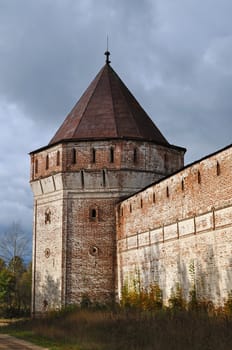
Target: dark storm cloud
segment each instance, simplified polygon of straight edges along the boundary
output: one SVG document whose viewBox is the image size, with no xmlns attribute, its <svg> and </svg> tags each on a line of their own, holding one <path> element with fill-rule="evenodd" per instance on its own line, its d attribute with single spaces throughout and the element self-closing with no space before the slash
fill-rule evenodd
<svg viewBox="0 0 232 350">
<path fill-rule="evenodd" d="M 40 1 L 36 2 L 26 1 L 12 1 L 7 5 L 0 7 L 0 19 L 3 35 L 0 47 L 0 93 L 9 101 L 14 101 L 32 118 L 48 122 L 56 117 L 60 120 L 72 105 L 89 82 L 94 76 L 103 63 L 103 53 L 106 47 L 106 35 L 113 31 L 112 40 L 116 42 L 119 60 L 124 59 L 123 48 L 128 42 L 123 42 L 124 28 L 127 36 L 133 35 L 139 43 L 138 34 L 141 38 L 141 27 L 137 28 L 138 20 L 143 23 L 144 30 L 147 26 L 147 17 L 142 10 L 148 11 L 147 1 L 130 1 L 125 4 L 105 1 L 101 2 L 87 1 L 56 1 Z"/>
<path fill-rule="evenodd" d="M 0 97 L 1 147 L 0 162 L 1 200 L 0 227 L 19 219 L 30 231 L 32 212 L 32 198 L 28 184 L 29 172 L 29 161 L 27 153 L 47 144 L 66 115 L 103 65 L 107 33 L 109 37 L 112 65 L 170 142 L 188 148 L 187 161 L 192 161 L 230 143 L 232 100 L 230 95 L 232 86 L 232 25 L 231 21 L 232 5 L 231 0 L 156 0 L 98 0 L 42 0 L 38 1 L 24 0 L 2 0 L 0 4 Z"/>
</svg>

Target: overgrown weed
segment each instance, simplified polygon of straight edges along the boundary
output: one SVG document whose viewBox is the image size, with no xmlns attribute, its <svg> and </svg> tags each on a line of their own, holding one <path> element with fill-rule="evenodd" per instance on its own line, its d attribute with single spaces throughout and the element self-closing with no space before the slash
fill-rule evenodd
<svg viewBox="0 0 232 350">
<path fill-rule="evenodd" d="M 17 323 L 8 327 L 7 330 L 19 336 L 19 331 L 24 332 L 24 337 L 28 338 L 44 339 L 55 344 L 57 349 L 100 350 L 117 350 L 121 349 L 130 350 L 166 350 L 200 350 L 204 349 L 219 350 L 227 350 L 231 349 L 232 337 L 231 331 L 232 319 L 228 317 L 226 319 L 218 315 L 213 315 L 209 316 L 207 312 L 202 311 L 198 313 L 184 309 L 176 308 L 174 313 L 170 308 L 164 308 L 153 310 L 123 309 L 123 308 L 114 312 L 89 309 L 78 309 L 63 313 L 63 317 L 59 312 L 57 316 L 53 314 L 41 319 L 36 319 L 29 321 Z"/>
<path fill-rule="evenodd" d="M 74 305 L 59 311 L 48 313 L 44 318 L 23 321 L 10 325 L 3 330 L 31 340 L 40 341 L 40 345 L 51 344 L 49 349 L 64 350 L 162 350 L 231 350 L 232 338 L 231 328 L 232 324 L 232 295 L 228 294 L 228 300 L 223 308 L 215 308 L 210 301 L 198 300 L 194 294 L 186 303 L 180 287 L 176 286 L 170 298 L 168 307 L 162 304 L 162 294 L 157 285 L 146 290 L 139 290 L 140 295 L 124 291 L 121 306 L 111 308 L 106 305 L 91 305 L 80 307 Z"/>
</svg>

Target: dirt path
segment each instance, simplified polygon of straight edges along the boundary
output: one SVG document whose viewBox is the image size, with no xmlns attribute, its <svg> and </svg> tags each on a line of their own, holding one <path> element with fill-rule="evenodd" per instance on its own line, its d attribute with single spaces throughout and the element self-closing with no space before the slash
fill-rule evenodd
<svg viewBox="0 0 232 350">
<path fill-rule="evenodd" d="M 25 341 L 17 339 L 11 336 L 3 334 L 0 334 L 0 350 L 49 350 L 38 346 L 37 346 Z"/>
</svg>

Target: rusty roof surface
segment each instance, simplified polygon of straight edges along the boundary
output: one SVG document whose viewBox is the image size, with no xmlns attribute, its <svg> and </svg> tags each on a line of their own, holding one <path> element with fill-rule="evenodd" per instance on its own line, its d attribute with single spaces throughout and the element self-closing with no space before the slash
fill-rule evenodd
<svg viewBox="0 0 232 350">
<path fill-rule="evenodd" d="M 51 145 L 66 140 L 77 140 L 123 138 L 130 138 L 150 141 L 167 146 L 169 146 L 168 142 L 119 77 L 109 64 L 106 63 L 89 86 L 80 99 L 66 118 L 63 123 L 49 143 Z"/>
</svg>

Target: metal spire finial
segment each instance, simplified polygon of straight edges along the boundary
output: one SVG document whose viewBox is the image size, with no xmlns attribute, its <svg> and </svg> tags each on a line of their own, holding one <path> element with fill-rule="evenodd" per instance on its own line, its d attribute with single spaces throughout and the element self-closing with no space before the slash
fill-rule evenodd
<svg viewBox="0 0 232 350">
<path fill-rule="evenodd" d="M 108 34 L 107 36 L 107 49 L 105 53 L 104 54 L 106 57 L 106 64 L 110 64 L 111 62 L 109 59 L 110 53 L 108 49 Z"/>
</svg>

